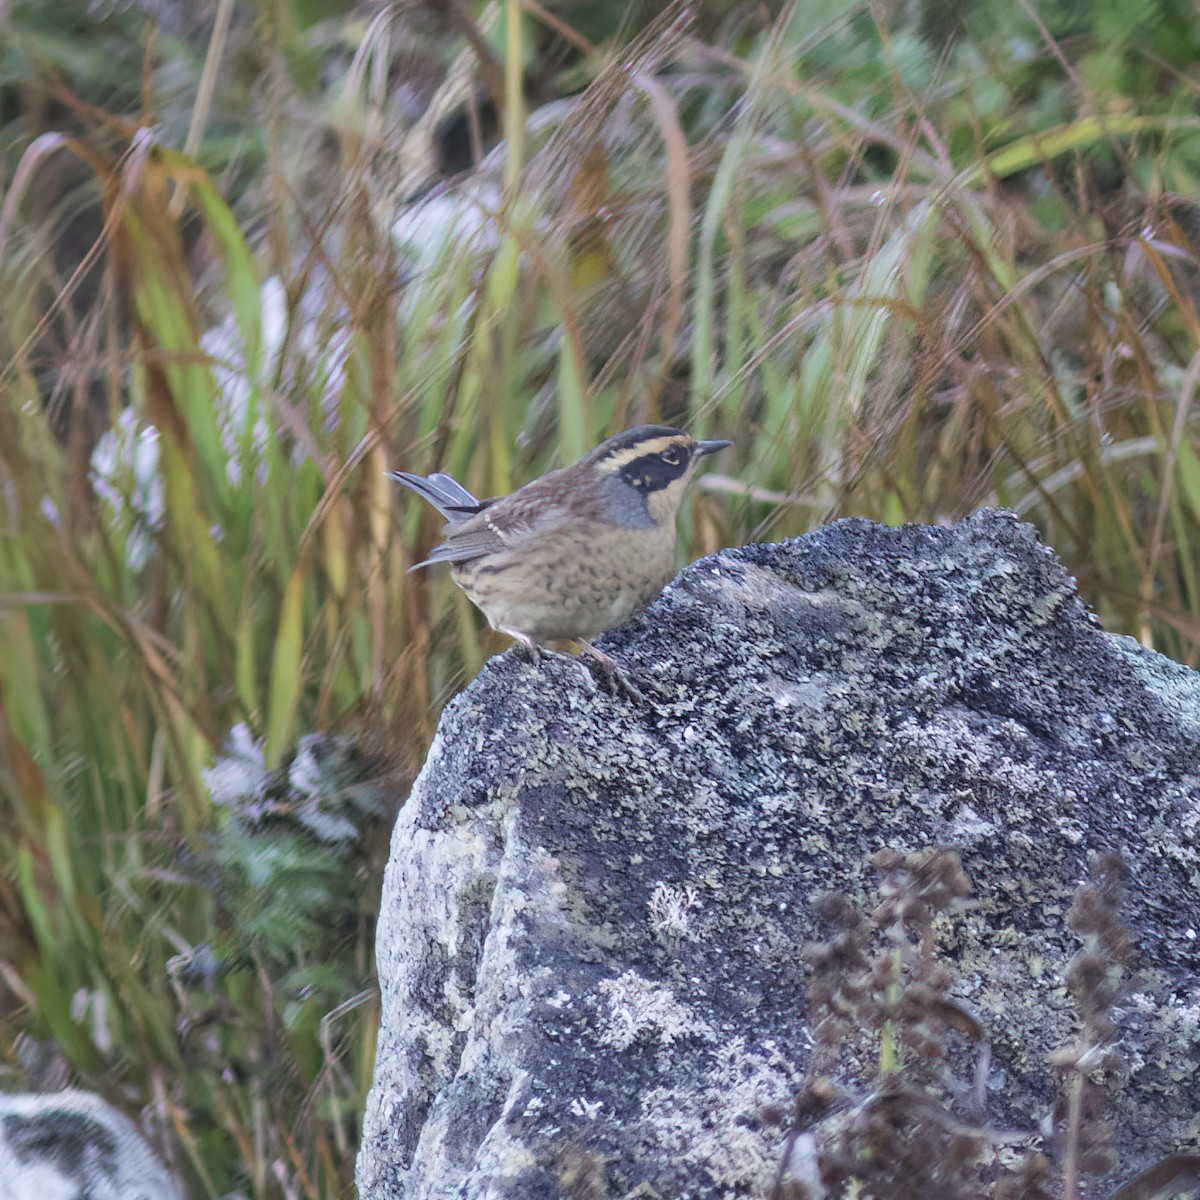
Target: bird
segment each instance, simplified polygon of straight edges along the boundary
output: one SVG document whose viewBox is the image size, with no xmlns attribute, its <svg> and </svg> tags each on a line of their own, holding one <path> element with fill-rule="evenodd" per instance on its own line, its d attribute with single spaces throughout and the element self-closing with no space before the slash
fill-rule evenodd
<svg viewBox="0 0 1200 1200">
<path fill-rule="evenodd" d="M 438 472 L 425 476 L 399 470 L 388 475 L 427 501 L 447 520 L 442 541 L 409 571 L 448 562 L 453 581 L 483 613 L 491 627 L 523 644 L 536 664 L 547 642 L 572 642 L 599 665 L 608 681 L 637 696 L 636 688 L 611 657 L 593 645 L 590 639 L 629 620 L 658 594 L 674 574 L 677 514 L 686 488 L 702 459 L 732 444 L 726 440 L 699 440 L 680 429 L 664 425 L 640 425 L 612 436 L 572 465 L 547 473 L 504 497 L 479 500 L 448 474 Z"/>
</svg>

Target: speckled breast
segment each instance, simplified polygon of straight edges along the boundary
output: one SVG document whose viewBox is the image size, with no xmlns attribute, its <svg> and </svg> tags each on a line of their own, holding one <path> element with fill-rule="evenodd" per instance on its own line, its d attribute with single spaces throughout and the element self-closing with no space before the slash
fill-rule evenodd
<svg viewBox="0 0 1200 1200">
<path fill-rule="evenodd" d="M 519 553 L 494 553 L 483 559 L 460 564 L 452 570 L 455 581 L 484 614 L 493 628 L 524 634 L 537 642 L 589 638 L 623 623 L 651 601 L 672 577 L 674 566 L 675 528 L 671 527 L 616 531 L 612 529 L 577 531 L 569 544 L 551 536 L 521 547 Z"/>
</svg>

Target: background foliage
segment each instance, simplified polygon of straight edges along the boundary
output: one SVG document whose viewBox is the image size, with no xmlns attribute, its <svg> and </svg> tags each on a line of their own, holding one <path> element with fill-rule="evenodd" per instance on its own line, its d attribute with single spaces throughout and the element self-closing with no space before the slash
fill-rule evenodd
<svg viewBox="0 0 1200 1200">
<path fill-rule="evenodd" d="M 736 441 L 683 517 L 689 556 L 855 514 L 889 522 L 952 520 L 984 503 L 1014 506 L 1067 561 L 1104 623 L 1194 666 L 1200 652 L 1197 260 L 1200 18 L 1185 0 L 1000 5 L 924 0 L 868 4 L 504 4 L 392 5 L 306 0 L 191 5 L 16 1 L 0 9 L 0 1046 L 12 1088 L 69 1077 L 146 1116 L 197 1197 L 347 1195 L 375 1024 L 369 933 L 390 815 L 422 760 L 440 707 L 499 645 L 443 577 L 403 573 L 435 536 L 436 517 L 393 494 L 385 469 L 448 469 L 479 494 L 503 493 L 637 420 L 663 420 Z"/>
</svg>

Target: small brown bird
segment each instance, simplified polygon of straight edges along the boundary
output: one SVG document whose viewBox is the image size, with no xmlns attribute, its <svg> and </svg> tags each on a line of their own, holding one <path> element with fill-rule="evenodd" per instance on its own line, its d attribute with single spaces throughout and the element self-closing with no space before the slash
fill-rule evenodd
<svg viewBox="0 0 1200 1200">
<path fill-rule="evenodd" d="M 443 540 L 417 568 L 443 562 L 451 564 L 451 577 L 495 628 L 527 646 L 536 662 L 542 642 L 575 642 L 603 667 L 609 677 L 631 689 L 611 658 L 591 645 L 589 639 L 628 620 L 658 594 L 674 573 L 676 518 L 686 487 L 701 459 L 731 444 L 723 440 L 699 441 L 679 429 L 647 424 L 613 436 L 573 465 L 546 474 L 506 497 L 479 501 L 449 475 L 396 472 L 389 475 L 431 503 L 447 520 Z"/>
</svg>

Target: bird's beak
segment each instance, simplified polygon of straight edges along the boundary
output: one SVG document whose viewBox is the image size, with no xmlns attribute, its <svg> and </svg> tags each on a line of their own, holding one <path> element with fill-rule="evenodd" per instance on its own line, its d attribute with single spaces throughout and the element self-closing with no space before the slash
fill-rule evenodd
<svg viewBox="0 0 1200 1200">
<path fill-rule="evenodd" d="M 694 454 L 696 458 L 704 457 L 715 453 L 729 446 L 733 443 L 728 440 L 704 440 L 695 443 Z"/>
</svg>

